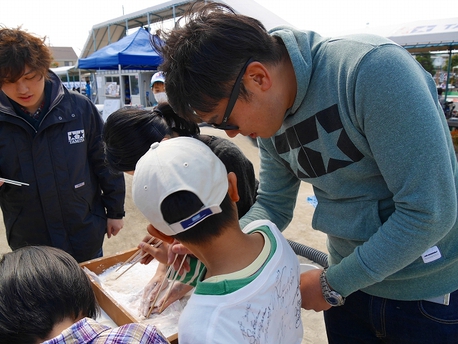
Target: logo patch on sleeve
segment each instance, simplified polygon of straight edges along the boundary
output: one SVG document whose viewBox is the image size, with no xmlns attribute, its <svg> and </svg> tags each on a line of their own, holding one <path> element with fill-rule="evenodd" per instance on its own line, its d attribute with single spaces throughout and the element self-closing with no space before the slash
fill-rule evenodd
<svg viewBox="0 0 458 344">
<path fill-rule="evenodd" d="M 67 133 L 68 137 L 68 140 L 70 144 L 74 144 L 81 143 L 85 141 L 85 134 L 84 129 L 80 129 L 82 130 L 72 131 L 71 131 Z"/>
</svg>

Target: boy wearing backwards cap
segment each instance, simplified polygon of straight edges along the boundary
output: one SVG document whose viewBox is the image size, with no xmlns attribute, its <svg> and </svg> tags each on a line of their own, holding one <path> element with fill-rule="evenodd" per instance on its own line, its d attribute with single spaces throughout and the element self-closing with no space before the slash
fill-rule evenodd
<svg viewBox="0 0 458 344">
<path fill-rule="evenodd" d="M 152 234 L 171 243 L 175 238 L 189 249 L 205 266 L 198 279 L 195 291 L 189 300 L 179 320 L 179 343 L 298 343 L 302 342 L 301 301 L 299 289 L 299 265 L 296 255 L 275 225 L 267 220 L 254 221 L 241 230 L 239 226 L 236 205 L 238 198 L 236 175 L 232 172 L 228 174 L 223 164 L 204 143 L 189 137 L 180 137 L 173 139 L 153 144 L 150 150 L 137 163 L 133 181 L 133 198 L 136 205 L 154 227 Z"/>
</svg>

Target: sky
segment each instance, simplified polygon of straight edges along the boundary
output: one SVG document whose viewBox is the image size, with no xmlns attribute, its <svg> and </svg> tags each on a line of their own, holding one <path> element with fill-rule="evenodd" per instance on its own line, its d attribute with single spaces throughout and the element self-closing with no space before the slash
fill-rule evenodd
<svg viewBox="0 0 458 344">
<path fill-rule="evenodd" d="M 442 0 L 437 2 L 421 0 L 254 0 L 298 28 L 316 31 L 325 36 L 332 36 L 355 32 L 368 32 L 387 35 L 395 26 L 414 21 L 449 18 L 456 17 L 456 0 Z M 47 42 L 53 46 L 69 46 L 74 48 L 75 53 L 79 56 L 85 44 L 92 26 L 106 21 L 162 3 L 163 0 L 81 0 L 74 1 L 64 0 L 0 0 L 2 7 L 0 14 L 0 25 L 8 27 L 16 27 L 20 25 L 29 32 L 42 36 L 47 36 Z"/>
</svg>

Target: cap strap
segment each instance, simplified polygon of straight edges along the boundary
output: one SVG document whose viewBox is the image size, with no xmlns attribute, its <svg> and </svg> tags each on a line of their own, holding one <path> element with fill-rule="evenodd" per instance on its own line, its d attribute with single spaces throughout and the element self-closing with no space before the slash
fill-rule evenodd
<svg viewBox="0 0 458 344">
<path fill-rule="evenodd" d="M 217 214 L 222 212 L 220 206 L 216 205 L 201 209 L 197 212 L 186 218 L 178 222 L 168 225 L 177 234 L 181 232 L 185 231 L 190 228 L 201 222 L 206 218 L 212 215 Z"/>
</svg>

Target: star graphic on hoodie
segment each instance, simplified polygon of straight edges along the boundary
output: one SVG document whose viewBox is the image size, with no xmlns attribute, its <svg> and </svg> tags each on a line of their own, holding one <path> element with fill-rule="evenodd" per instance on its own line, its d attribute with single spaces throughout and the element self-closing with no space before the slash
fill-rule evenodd
<svg viewBox="0 0 458 344">
<path fill-rule="evenodd" d="M 275 137 L 275 144 L 278 154 L 290 155 L 294 151 L 297 155 L 298 170 L 293 172 L 300 178 L 313 178 L 322 176 L 361 160 L 364 156 L 353 143 L 347 134 L 341 120 L 337 105 L 334 105 L 286 129 L 284 133 Z M 285 163 L 291 170 L 291 167 L 286 159 Z"/>
<path fill-rule="evenodd" d="M 338 148 L 338 141 L 344 128 L 342 128 L 329 132 L 327 132 L 317 120 L 317 125 L 318 139 L 311 142 L 303 146 L 316 152 L 320 155 L 322 160 L 325 171 L 329 172 L 330 162 L 337 161 L 348 161 L 349 163 L 353 162 Z"/>
</svg>

